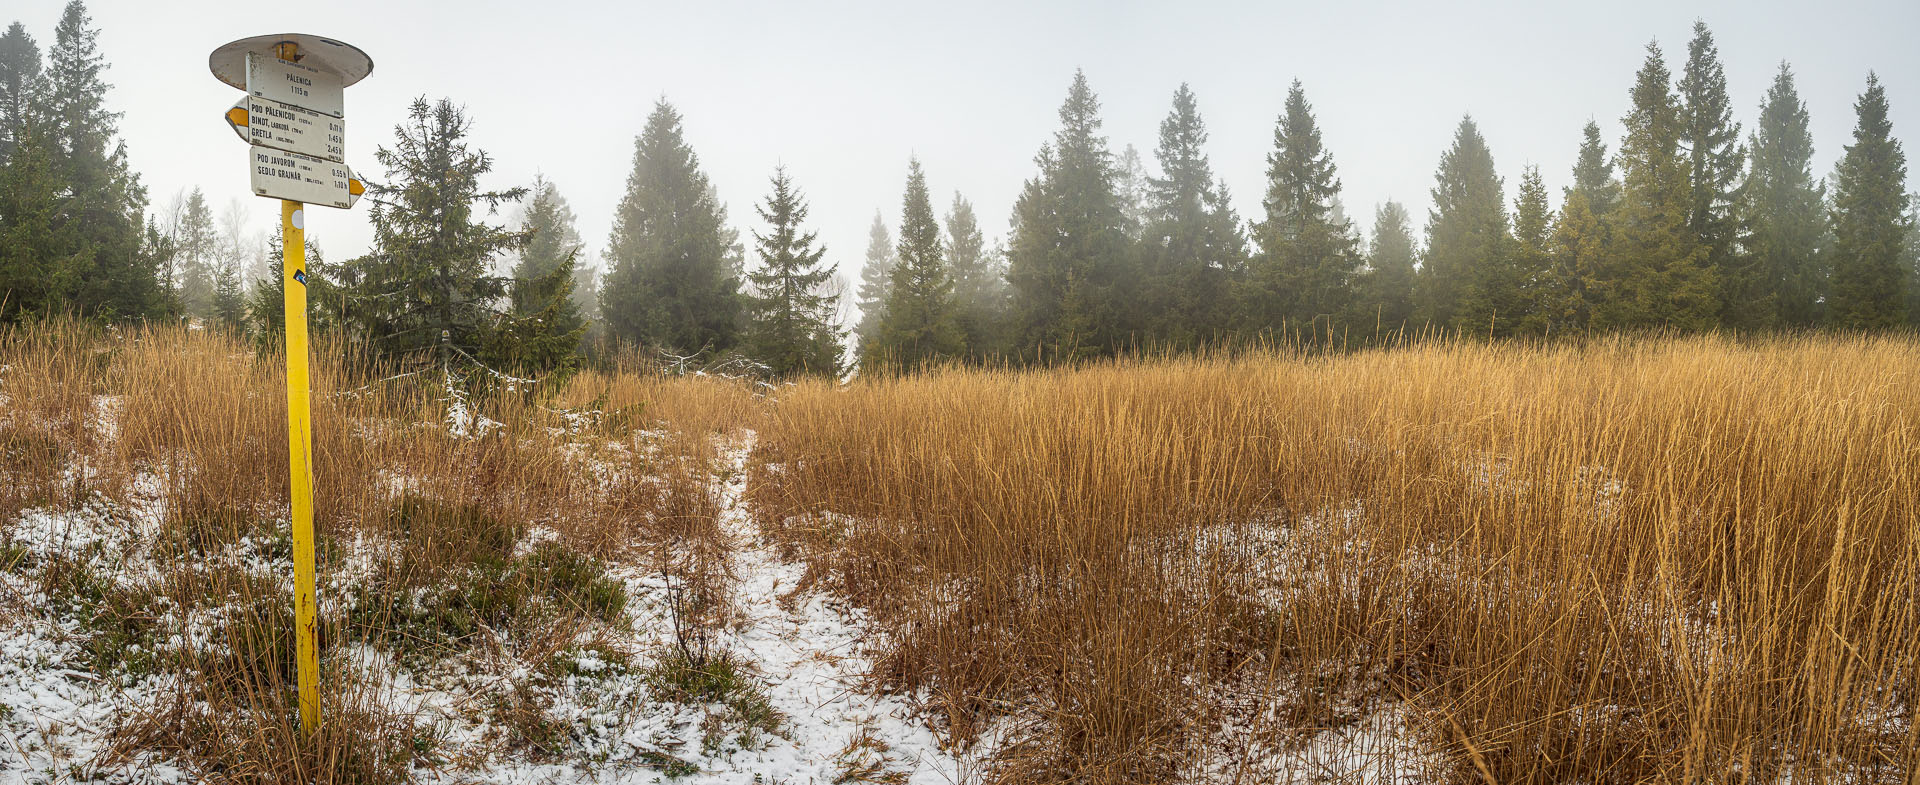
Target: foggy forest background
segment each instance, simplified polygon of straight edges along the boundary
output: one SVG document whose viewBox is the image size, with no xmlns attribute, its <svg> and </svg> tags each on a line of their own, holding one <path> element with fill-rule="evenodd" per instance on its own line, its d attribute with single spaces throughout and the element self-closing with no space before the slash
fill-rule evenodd
<svg viewBox="0 0 1920 785">
<path fill-rule="evenodd" d="M 420 98 L 373 157 L 381 171 L 365 175 L 374 240 L 358 257 L 330 259 L 310 243 L 307 254 L 314 329 L 379 357 L 549 378 L 635 350 L 681 367 L 725 367 L 770 378 L 904 371 L 941 363 L 1037 363 L 1279 342 L 1342 350 L 1426 336 L 1555 340 L 1623 331 L 1886 331 L 1920 326 L 1920 197 L 1909 195 L 1905 157 L 1888 119 L 1888 94 L 1874 73 L 1863 74 L 1851 143 L 1829 168 L 1816 155 L 1791 64 L 1783 62 L 1755 116 L 1732 105 L 1712 30 L 1700 21 L 1675 68 L 1657 43 L 1646 46 L 1619 140 L 1587 123 L 1570 187 L 1552 195 L 1533 166 L 1508 181 L 1471 116 L 1463 116 L 1434 173 L 1433 210 L 1421 221 L 1392 200 L 1359 217 L 1345 210 L 1338 167 L 1323 141 L 1307 85 L 1294 80 L 1274 126 L 1259 215 L 1236 215 L 1223 176 L 1210 166 L 1201 99 L 1184 85 L 1174 94 L 1150 156 L 1109 147 L 1094 86 L 1084 72 L 1071 75 L 1053 138 L 1040 144 L 1001 243 L 991 244 L 967 198 L 937 199 L 918 160 L 902 161 L 903 191 L 874 216 L 858 283 L 843 290 L 809 219 L 805 185 L 777 168 L 744 223 L 731 216 L 683 135 L 681 114 L 663 97 L 636 136 L 627 186 L 605 245 L 605 270 L 585 265 L 571 207 L 551 181 L 486 191 L 495 156 L 468 143 L 473 122 L 456 98 Z M 72 0 L 46 43 L 16 21 L 0 37 L 0 325 L 76 316 L 104 322 L 179 320 L 251 337 L 264 353 L 278 347 L 283 319 L 279 241 L 257 242 L 238 203 L 218 215 L 198 189 L 157 207 L 128 163 L 103 75 L 109 61 L 82 1 Z"/>
</svg>

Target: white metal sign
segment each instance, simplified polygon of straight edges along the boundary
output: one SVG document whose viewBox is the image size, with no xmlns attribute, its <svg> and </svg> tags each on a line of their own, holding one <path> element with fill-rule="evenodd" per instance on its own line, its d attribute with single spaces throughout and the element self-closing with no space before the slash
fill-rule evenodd
<svg viewBox="0 0 1920 785">
<path fill-rule="evenodd" d="M 350 207 L 360 197 L 351 171 L 346 165 L 299 154 L 258 146 L 249 146 L 252 190 L 258 195 L 312 204 L 342 208 Z"/>
<path fill-rule="evenodd" d="M 266 146 L 338 162 L 344 162 L 344 120 L 269 100 L 246 96 L 227 112 L 229 123 L 242 138 L 252 144 Z"/>
<path fill-rule="evenodd" d="M 337 117 L 343 117 L 343 83 L 339 75 L 256 52 L 248 52 L 247 57 L 247 92 L 251 95 Z"/>
</svg>

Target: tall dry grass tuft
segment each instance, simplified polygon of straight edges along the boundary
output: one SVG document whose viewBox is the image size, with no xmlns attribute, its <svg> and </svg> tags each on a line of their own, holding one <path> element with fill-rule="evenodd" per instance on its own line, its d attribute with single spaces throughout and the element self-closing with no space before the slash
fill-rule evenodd
<svg viewBox="0 0 1920 785">
<path fill-rule="evenodd" d="M 817 573 L 872 611 L 885 635 L 880 679 L 899 688 L 924 691 L 958 735 L 997 734 L 1003 781 L 1154 782 L 1210 767 L 1248 778 L 1328 776 L 1365 760 L 1310 760 L 1318 740 L 1398 711 L 1436 754 L 1406 764 L 1457 781 L 1906 781 L 1920 753 L 1910 712 L 1920 631 L 1914 603 L 1920 586 L 1920 347 L 1910 338 L 1800 338 L 1740 343 L 1713 337 L 1663 341 L 1612 340 L 1559 349 L 1439 343 L 1343 356 L 1274 355 L 1105 365 L 1046 373 L 975 371 L 786 389 L 764 423 L 753 493 L 768 527 L 811 560 Z"/>
<path fill-rule="evenodd" d="M 428 671 L 452 659 L 505 674 L 546 673 L 561 651 L 588 644 L 617 654 L 627 620 L 625 585 L 607 575 L 608 560 L 645 561 L 705 534 L 672 519 L 671 500 L 712 490 L 705 464 L 687 475 L 690 491 L 662 479 L 671 455 L 654 444 L 672 434 L 691 448 L 746 421 L 760 404 L 744 386 L 725 380 L 583 374 L 552 395 L 500 390 L 480 395 L 434 370 L 404 374 L 335 343 L 316 346 L 312 370 L 316 521 L 319 541 L 324 724 L 312 739 L 298 732 L 291 631 L 284 362 L 217 332 L 165 327 L 105 331 L 74 322 L 0 330 L 0 554 L 0 569 L 30 576 L 46 605 L 9 610 L 51 614 L 76 629 L 94 673 L 148 692 L 121 721 L 118 747 L 90 766 L 101 772 L 143 765 L 153 754 L 221 782 L 401 782 L 472 751 L 446 749 L 434 730 L 402 712 L 387 680 L 394 662 Z M 8 528 L 29 508 L 49 513 L 84 509 L 85 525 L 121 529 L 114 549 L 17 558 Z M 504 675 L 487 709 L 519 755 L 558 757 L 569 743 L 533 692 Z M 658 412 L 685 418 L 668 427 Z"/>
<path fill-rule="evenodd" d="M 89 425 L 97 418 L 95 399 L 109 357 L 101 328 L 77 322 L 57 321 L 35 330 L 0 330 L 0 526 L 32 506 L 68 510 L 83 501 L 94 478 L 79 459 L 92 451 L 100 434 Z"/>
</svg>

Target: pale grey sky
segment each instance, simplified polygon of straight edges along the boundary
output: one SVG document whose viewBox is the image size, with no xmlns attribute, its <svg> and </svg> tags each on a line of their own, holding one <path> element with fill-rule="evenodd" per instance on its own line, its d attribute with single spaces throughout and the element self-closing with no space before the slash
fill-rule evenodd
<svg viewBox="0 0 1920 785">
<path fill-rule="evenodd" d="M 661 94 L 684 113 L 686 134 L 742 233 L 760 227 L 753 211 L 776 164 L 784 163 L 812 201 L 812 221 L 845 276 L 856 279 L 874 209 L 896 226 L 908 156 L 921 157 L 942 215 L 956 189 L 974 202 L 989 236 L 1004 236 L 1011 204 L 1057 124 L 1056 113 L 1075 68 L 1083 68 L 1103 103 L 1104 129 L 1116 153 L 1132 142 L 1148 160 L 1176 85 L 1191 82 L 1212 137 L 1208 150 L 1245 220 L 1257 219 L 1273 125 L 1291 79 L 1302 79 L 1341 174 L 1348 211 L 1365 228 L 1380 200 L 1399 199 L 1424 224 L 1435 165 L 1463 112 L 1478 119 L 1511 193 L 1523 166 L 1538 163 L 1557 203 L 1587 119 L 1598 119 L 1616 149 L 1631 82 L 1648 40 L 1659 39 L 1677 76 L 1694 19 L 1705 19 L 1716 33 L 1744 134 L 1781 59 L 1791 61 L 1812 117 L 1818 174 L 1828 173 L 1850 139 L 1853 102 L 1873 68 L 1888 88 L 1896 135 L 1920 158 L 1920 2 L 1901 0 L 1822 2 L 1405 3 L 679 2 L 308 0 L 293 3 L 196 0 L 92 0 L 123 138 L 157 208 L 197 184 L 217 208 L 244 198 L 260 231 L 277 221 L 277 204 L 247 192 L 244 144 L 224 126 L 220 115 L 241 94 L 210 76 L 206 55 L 229 39 L 304 31 L 355 43 L 375 59 L 373 75 L 347 91 L 348 162 L 366 177 L 383 178 L 373 159 L 414 96 L 449 97 L 469 108 L 474 142 L 497 159 L 490 187 L 521 186 L 543 171 L 571 202 L 590 251 L 603 248 L 631 161 L 632 140 Z M 306 226 L 331 260 L 358 255 L 371 237 L 364 210 L 314 209 Z M 26 0 L 5 10 L 49 47 L 62 0 Z"/>
</svg>

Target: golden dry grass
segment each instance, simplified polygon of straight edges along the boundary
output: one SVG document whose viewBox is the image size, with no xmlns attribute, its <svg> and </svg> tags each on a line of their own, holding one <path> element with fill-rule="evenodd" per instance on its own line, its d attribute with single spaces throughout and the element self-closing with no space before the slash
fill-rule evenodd
<svg viewBox="0 0 1920 785">
<path fill-rule="evenodd" d="M 37 590 L 29 596 L 0 596 L 0 613 L 53 613 L 78 627 L 100 676 L 136 681 L 154 674 L 175 676 L 154 700 L 121 717 L 117 748 L 88 771 L 141 765 L 141 754 L 156 752 L 214 782 L 406 782 L 412 769 L 456 764 L 412 718 L 395 714 L 376 674 L 363 671 L 370 647 L 421 662 L 457 654 L 538 671 L 561 649 L 598 635 L 610 651 L 620 647 L 615 590 L 590 582 L 598 559 L 656 563 L 710 532 L 681 519 L 673 501 L 691 494 L 659 467 L 684 462 L 679 455 L 752 406 L 752 393 L 728 380 L 582 375 L 550 399 L 509 393 L 467 399 L 430 374 L 399 376 L 338 346 L 315 347 L 313 422 L 322 609 L 323 727 L 313 739 L 301 740 L 294 712 L 290 595 L 286 576 L 260 569 L 288 559 L 284 362 L 219 333 L 166 327 L 108 330 L 60 323 L 0 330 L 0 547 L 22 510 L 99 510 L 103 525 L 128 529 L 126 552 L 86 551 L 56 559 L 0 558 L 0 568 L 25 576 Z M 559 753 L 536 708 L 508 694 L 495 709 L 514 753 L 534 757 Z M 531 549 L 525 535 L 536 526 L 550 531 L 554 545 Z M 486 419 L 464 429 L 449 426 L 463 408 Z"/>
<path fill-rule="evenodd" d="M 810 382 L 784 391 L 761 432 L 755 494 L 768 525 L 876 617 L 887 654 L 880 677 L 897 688 L 928 690 L 944 720 L 963 737 L 999 723 L 1004 781 L 1159 782 L 1189 771 L 1226 747 L 1280 747 L 1396 703 L 1411 709 L 1425 743 L 1445 754 L 1438 776 L 1462 782 L 1905 781 L 1920 754 L 1910 714 L 1920 630 L 1914 603 L 1920 584 L 1920 347 L 1911 338 L 1815 338 L 1752 342 L 1698 339 L 1600 342 L 1581 348 L 1437 344 L 1332 357 L 1278 355 L 1102 365 L 1058 372 L 955 371 L 842 386 Z M 1247 782 L 1283 775 L 1244 764 Z"/>
<path fill-rule="evenodd" d="M 370 543 L 393 546 L 352 588 L 376 613 L 326 606 L 330 726 L 317 742 L 299 743 L 291 710 L 282 585 L 212 555 L 272 548 L 287 491 L 281 363 L 214 333 L 54 325 L 0 332 L 0 536 L 24 508 L 70 510 L 105 500 L 127 518 L 159 521 L 149 557 L 171 566 L 153 583 L 103 582 L 87 563 L 26 564 L 49 597 L 82 595 L 106 642 L 172 633 L 176 608 L 222 602 L 221 646 L 171 651 L 145 666 L 182 674 L 178 695 L 125 723 L 122 759 L 156 749 L 228 781 L 395 781 L 436 754 L 407 718 L 394 716 L 345 653 L 362 643 L 433 658 L 470 642 L 451 633 L 421 636 L 417 619 L 384 604 L 474 570 L 531 527 L 548 528 L 569 553 L 649 564 L 680 588 L 689 646 L 728 614 L 712 462 L 716 436 L 744 427 L 758 431 L 749 492 L 765 532 L 813 567 L 808 578 L 870 611 L 876 686 L 924 693 L 935 725 L 990 742 L 997 782 L 1150 783 L 1211 772 L 1228 782 L 1342 778 L 1374 751 L 1360 746 L 1301 767 L 1300 750 L 1388 715 L 1407 718 L 1427 778 L 1455 782 L 1907 782 L 1920 759 L 1911 713 L 1920 639 L 1920 343 L 1909 337 L 1597 341 L 1578 348 L 1436 343 L 1334 356 L 1285 353 L 1118 362 L 1054 371 L 954 370 L 902 378 L 800 383 L 769 392 L 719 378 L 670 378 L 636 369 L 578 374 L 563 389 L 456 403 L 440 378 L 398 377 L 332 346 L 316 353 L 314 402 L 323 592 Z M 596 627 L 588 609 L 564 606 L 524 620 L 487 657 L 535 663 Z M 497 709 L 515 755 L 555 755 L 533 705 L 512 694 Z M 496 422 L 476 437 L 446 426 L 460 406 Z M 409 497 L 460 503 L 408 512 Z"/>
</svg>

